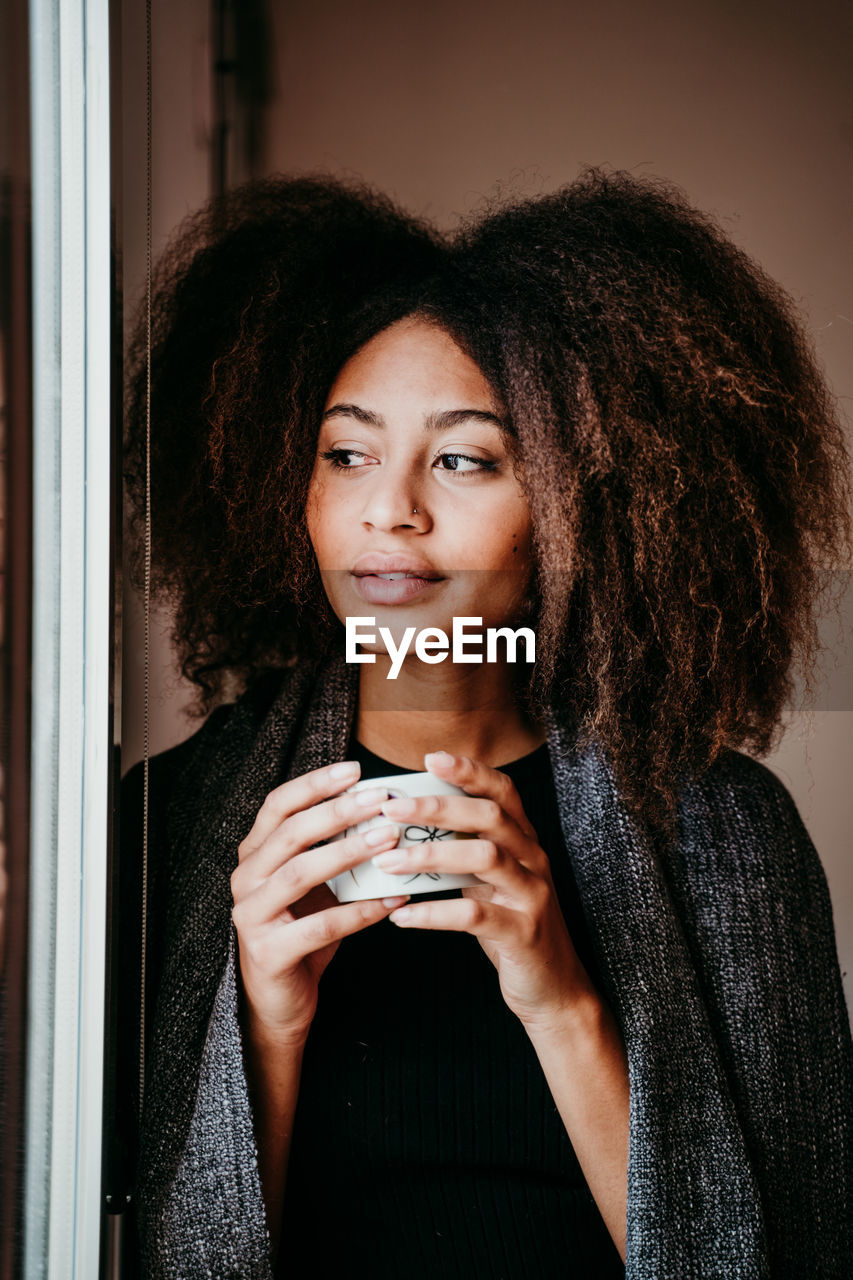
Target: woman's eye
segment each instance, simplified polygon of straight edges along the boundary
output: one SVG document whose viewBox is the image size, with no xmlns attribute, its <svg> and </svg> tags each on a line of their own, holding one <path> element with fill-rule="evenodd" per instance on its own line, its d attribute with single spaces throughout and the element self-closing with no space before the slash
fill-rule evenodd
<svg viewBox="0 0 853 1280">
<path fill-rule="evenodd" d="M 461 474 L 475 474 L 479 471 L 488 471 L 496 469 L 497 463 L 492 461 L 460 453 L 446 453 L 439 455 L 438 461 L 447 461 L 449 466 L 442 468 Z"/>
<path fill-rule="evenodd" d="M 368 456 L 354 449 L 344 448 L 334 448 L 321 453 L 321 458 L 331 461 L 334 468 L 340 470 L 353 470 L 365 465 L 363 459 Z M 344 460 L 352 457 L 363 460 L 352 465 Z"/>
</svg>

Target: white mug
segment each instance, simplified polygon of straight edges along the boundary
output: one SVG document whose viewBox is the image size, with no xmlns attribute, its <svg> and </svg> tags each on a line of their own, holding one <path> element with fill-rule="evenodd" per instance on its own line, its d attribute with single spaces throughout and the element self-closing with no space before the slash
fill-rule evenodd
<svg viewBox="0 0 853 1280">
<path fill-rule="evenodd" d="M 369 859 L 326 882 L 340 903 L 405 894 L 415 895 L 476 885 L 482 883 L 475 875 L 430 872 L 391 874 L 378 868 Z M 418 772 L 363 779 L 347 789 L 346 794 L 372 789 L 386 789 L 389 798 L 412 798 L 428 795 L 466 795 L 462 789 L 440 779 L 428 772 Z M 348 828 L 333 838 L 338 840 L 392 823 L 400 827 L 400 837 L 395 847 L 415 846 L 428 840 L 463 840 L 476 838 L 472 833 L 459 833 L 445 829 L 397 820 L 379 814 Z"/>
</svg>

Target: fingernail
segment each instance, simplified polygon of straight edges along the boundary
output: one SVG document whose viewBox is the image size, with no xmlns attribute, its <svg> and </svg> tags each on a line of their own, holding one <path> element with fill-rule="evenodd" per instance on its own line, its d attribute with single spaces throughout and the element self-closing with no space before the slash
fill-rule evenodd
<svg viewBox="0 0 853 1280">
<path fill-rule="evenodd" d="M 388 852 L 374 856 L 371 860 L 372 864 L 378 868 L 385 869 L 396 866 L 402 866 L 406 860 L 404 852 L 396 850 L 392 850 Z"/>
<path fill-rule="evenodd" d="M 448 767 L 455 762 L 455 757 L 451 754 L 443 750 L 441 751 L 427 753 L 424 758 L 426 764 L 431 762 L 444 767 Z"/>
<path fill-rule="evenodd" d="M 398 924 L 405 924 L 410 920 L 412 913 L 410 907 L 404 907 L 394 912 L 390 918 L 393 923 Z"/>
<path fill-rule="evenodd" d="M 336 764 L 330 769 L 330 778 L 336 781 L 345 779 L 357 775 L 360 771 L 360 766 L 358 761 L 348 761 Z"/>
<path fill-rule="evenodd" d="M 388 795 L 387 789 L 380 788 L 376 788 L 357 793 L 355 797 L 355 804 L 359 807 L 367 808 L 374 805 L 379 801 Z"/>
<path fill-rule="evenodd" d="M 385 815 L 393 818 L 398 817 L 406 818 L 412 815 L 416 810 L 415 801 L 409 798 L 395 798 L 385 802 L 381 807 L 382 811 Z"/>
<path fill-rule="evenodd" d="M 399 828 L 395 825 L 387 825 L 370 829 L 364 836 L 365 843 L 373 847 L 377 847 L 390 840 L 399 838 Z"/>
<path fill-rule="evenodd" d="M 384 906 L 389 907 L 394 907 L 408 901 L 409 895 L 403 895 L 405 896 L 390 897 L 386 897 L 381 900 Z"/>
</svg>

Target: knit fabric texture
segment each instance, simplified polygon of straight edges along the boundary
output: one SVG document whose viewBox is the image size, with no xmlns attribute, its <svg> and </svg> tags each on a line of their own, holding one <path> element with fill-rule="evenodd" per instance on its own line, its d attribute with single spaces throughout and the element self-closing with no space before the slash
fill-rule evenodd
<svg viewBox="0 0 853 1280">
<path fill-rule="evenodd" d="M 559 708 L 551 707 L 545 725 L 562 827 L 603 986 L 625 1042 L 631 1077 L 626 1276 L 629 1280 L 849 1279 L 853 1254 L 853 1052 L 836 951 L 830 901 L 820 861 L 789 792 L 768 768 L 741 753 L 726 750 L 707 772 L 686 782 L 679 800 L 677 845 L 662 858 L 628 814 L 604 755 L 596 745 L 581 751 Z M 274 677 L 281 684 L 271 706 L 263 681 L 247 692 L 228 716 L 212 716 L 183 756 L 180 776 L 172 780 L 166 838 L 152 849 L 152 928 L 161 938 L 163 960 L 149 1043 L 137 1182 L 137 1207 L 142 1273 L 151 1277 L 256 1277 L 271 1280 L 269 1245 L 240 1037 L 230 879 L 239 848 L 268 792 L 281 781 L 345 757 L 356 710 L 358 670 L 336 655 L 323 666 L 304 663 Z"/>
</svg>

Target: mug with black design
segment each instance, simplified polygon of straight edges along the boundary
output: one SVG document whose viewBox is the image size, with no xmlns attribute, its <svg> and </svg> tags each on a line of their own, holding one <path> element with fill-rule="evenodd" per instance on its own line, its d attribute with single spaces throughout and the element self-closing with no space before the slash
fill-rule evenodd
<svg viewBox="0 0 853 1280">
<path fill-rule="evenodd" d="M 340 903 L 404 894 L 415 895 L 466 887 L 482 883 L 474 874 L 439 873 L 434 871 L 393 875 L 377 868 L 370 859 L 326 882 Z M 428 795 L 466 795 L 461 788 L 440 779 L 428 772 L 416 772 L 361 780 L 348 788 L 346 794 L 371 789 L 385 788 L 389 798 L 413 798 Z M 427 841 L 474 839 L 472 833 L 459 833 L 442 828 L 392 820 L 380 814 L 347 828 L 334 838 L 341 839 L 392 823 L 401 829 L 396 847 L 414 846 Z"/>
</svg>

